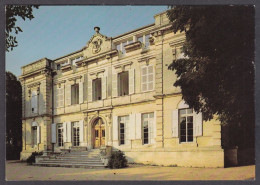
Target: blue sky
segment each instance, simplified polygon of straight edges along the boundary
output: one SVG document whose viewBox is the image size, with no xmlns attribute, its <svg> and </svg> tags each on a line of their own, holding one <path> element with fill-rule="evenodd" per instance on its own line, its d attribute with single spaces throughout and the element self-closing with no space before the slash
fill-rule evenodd
<svg viewBox="0 0 260 185">
<path fill-rule="evenodd" d="M 17 76 L 21 75 L 21 66 L 25 65 L 42 58 L 46 57 L 50 59 L 54 59 L 80 49 L 84 46 L 94 33 L 93 27 L 98 26 L 101 28 L 100 33 L 109 37 L 113 37 L 123 33 L 143 26 L 154 22 L 154 15 L 167 9 L 167 6 L 40 6 L 39 9 L 35 9 L 33 13 L 35 18 L 30 21 L 30 20 L 23 21 L 22 19 L 18 19 L 17 24 L 22 28 L 23 32 L 21 32 L 17 35 L 18 47 L 14 48 L 14 50 L 6 53 L 6 70 L 12 72 Z"/>
</svg>

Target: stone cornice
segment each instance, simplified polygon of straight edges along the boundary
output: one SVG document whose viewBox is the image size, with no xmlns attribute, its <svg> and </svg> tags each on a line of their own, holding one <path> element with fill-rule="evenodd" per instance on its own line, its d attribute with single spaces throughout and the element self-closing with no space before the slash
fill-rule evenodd
<svg viewBox="0 0 260 185">
<path fill-rule="evenodd" d="M 82 75 L 74 77 L 67 79 L 70 81 L 74 81 L 78 79 L 81 79 L 82 77 Z"/>
<path fill-rule="evenodd" d="M 61 83 L 65 83 L 67 81 L 65 80 L 60 80 L 62 81 L 54 82 L 54 85 L 60 85 Z"/>
<path fill-rule="evenodd" d="M 127 45 L 125 45 L 125 49 L 127 53 L 128 52 L 136 50 L 141 48 L 142 47 L 142 43 L 139 41 L 135 42 L 134 42 Z"/>
<path fill-rule="evenodd" d="M 33 83 L 26 86 L 29 88 L 31 88 L 40 86 L 41 83 L 39 82 L 35 82 L 37 83 Z"/>
</svg>

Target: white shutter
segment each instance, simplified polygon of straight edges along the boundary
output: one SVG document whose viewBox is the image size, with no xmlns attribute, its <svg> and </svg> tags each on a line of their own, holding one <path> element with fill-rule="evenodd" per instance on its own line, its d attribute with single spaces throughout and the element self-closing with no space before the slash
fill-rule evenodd
<svg viewBox="0 0 260 185">
<path fill-rule="evenodd" d="M 38 96 L 36 92 L 35 101 L 34 113 L 37 113 L 38 111 Z"/>
<path fill-rule="evenodd" d="M 84 78 L 83 86 L 83 90 L 84 94 L 83 92 L 83 97 L 84 101 L 87 101 L 87 95 L 88 89 L 87 80 L 87 76 L 85 73 Z"/>
<path fill-rule="evenodd" d="M 63 124 L 63 142 L 67 142 L 67 124 L 65 121 Z"/>
<path fill-rule="evenodd" d="M 81 105 L 84 101 L 83 97 L 84 99 L 84 93 L 83 88 L 84 90 L 83 86 L 83 82 L 79 82 L 79 102 Z"/>
<path fill-rule="evenodd" d="M 130 135 L 129 131 L 130 127 L 129 120 L 129 116 L 127 121 L 125 118 L 125 135 L 126 145 L 130 145 Z"/>
<path fill-rule="evenodd" d="M 59 94 L 60 92 L 59 97 L 59 105 L 60 107 L 64 107 L 64 87 L 62 87 L 58 90 L 60 90 Z"/>
<path fill-rule="evenodd" d="M 85 121 L 81 120 L 79 122 L 79 133 L 80 139 L 79 137 L 80 142 L 83 142 L 84 134 L 84 122 Z"/>
<path fill-rule="evenodd" d="M 112 76 L 112 97 L 117 97 L 118 95 L 118 74 L 117 73 L 113 73 Z"/>
<path fill-rule="evenodd" d="M 41 143 L 41 135 L 40 126 L 37 126 L 37 144 Z"/>
<path fill-rule="evenodd" d="M 135 92 L 135 70 L 134 69 L 130 69 L 129 72 L 129 94 L 134 94 Z"/>
<path fill-rule="evenodd" d="M 118 127 L 118 116 L 113 116 L 113 139 L 114 141 L 118 141 L 118 130 L 119 132 Z"/>
<path fill-rule="evenodd" d="M 128 126 L 129 130 L 129 138 L 130 140 L 134 140 L 135 138 L 135 114 L 130 114 L 129 119 L 129 128 Z"/>
<path fill-rule="evenodd" d="M 179 117 L 178 113 L 178 109 L 174 110 L 172 112 L 172 137 L 179 137 L 179 133 L 178 128 L 179 128 L 178 117 Z"/>
<path fill-rule="evenodd" d="M 67 142 L 71 142 L 71 122 L 67 122 Z"/>
<path fill-rule="evenodd" d="M 53 87 L 55 88 L 53 89 L 54 93 L 54 106 L 55 108 L 59 107 L 59 89 L 57 89 L 57 85 Z"/>
<path fill-rule="evenodd" d="M 136 116 L 136 139 L 141 139 L 142 134 L 142 130 L 141 117 L 141 113 L 137 113 Z"/>
<path fill-rule="evenodd" d="M 92 88 L 92 79 L 89 78 L 88 83 L 88 101 L 91 102 L 92 100 L 92 93 L 93 95 Z"/>
<path fill-rule="evenodd" d="M 69 105 L 71 105 L 71 85 L 67 85 L 66 88 L 66 103 L 67 107 Z"/>
<path fill-rule="evenodd" d="M 107 95 L 107 77 L 104 75 L 102 78 L 102 99 L 106 99 Z"/>
<path fill-rule="evenodd" d="M 152 125 L 153 123 L 153 136 L 151 140 L 152 145 L 153 144 L 156 143 L 156 125 L 157 127 L 156 122 L 156 111 L 154 111 L 154 117 Z"/>
<path fill-rule="evenodd" d="M 52 142 L 52 143 L 56 143 L 56 123 L 53 123 L 51 126 Z"/>
<path fill-rule="evenodd" d="M 203 131 L 202 126 L 203 122 L 202 117 L 202 113 L 198 113 L 198 115 L 194 110 L 193 113 L 193 130 L 194 136 L 202 136 L 202 129 Z"/>
</svg>

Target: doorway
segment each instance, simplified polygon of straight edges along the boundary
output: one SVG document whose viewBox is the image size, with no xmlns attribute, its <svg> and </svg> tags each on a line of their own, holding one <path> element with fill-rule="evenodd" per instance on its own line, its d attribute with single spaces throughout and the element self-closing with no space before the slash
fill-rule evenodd
<svg viewBox="0 0 260 185">
<path fill-rule="evenodd" d="M 93 136 L 94 143 L 93 141 L 94 145 L 94 148 L 100 148 L 101 146 L 105 146 L 105 125 L 101 118 L 99 118 L 95 121 L 93 129 L 93 133 L 94 137 Z"/>
</svg>

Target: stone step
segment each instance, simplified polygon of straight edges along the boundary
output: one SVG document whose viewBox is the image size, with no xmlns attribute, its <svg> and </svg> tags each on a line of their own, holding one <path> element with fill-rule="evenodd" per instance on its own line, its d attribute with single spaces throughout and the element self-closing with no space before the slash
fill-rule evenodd
<svg viewBox="0 0 260 185">
<path fill-rule="evenodd" d="M 78 161 L 83 162 L 101 162 L 101 160 L 99 159 L 69 159 L 71 160 L 61 158 L 59 159 L 46 159 L 41 161 L 59 161 L 64 162 L 71 161 L 75 161 L 80 162 Z"/>
<path fill-rule="evenodd" d="M 96 164 L 98 165 L 102 165 L 104 164 L 100 161 L 96 162 L 85 161 L 87 162 L 81 161 L 65 161 L 67 162 L 63 161 L 53 161 L 43 160 L 45 161 L 40 161 L 39 163 L 58 164 L 86 164 L 93 165 L 91 164 L 96 165 Z"/>
<path fill-rule="evenodd" d="M 84 158 L 82 159 L 87 158 L 100 158 L 100 156 L 71 156 L 65 155 L 67 156 L 56 156 L 56 158 Z"/>
<path fill-rule="evenodd" d="M 60 167 L 75 168 L 105 168 L 105 166 L 103 165 L 94 165 L 90 164 L 92 165 L 80 164 L 67 164 L 65 163 L 61 164 L 47 163 L 49 164 L 44 163 L 40 163 L 40 162 L 36 164 L 33 165 L 37 166 L 52 167 Z"/>
</svg>

